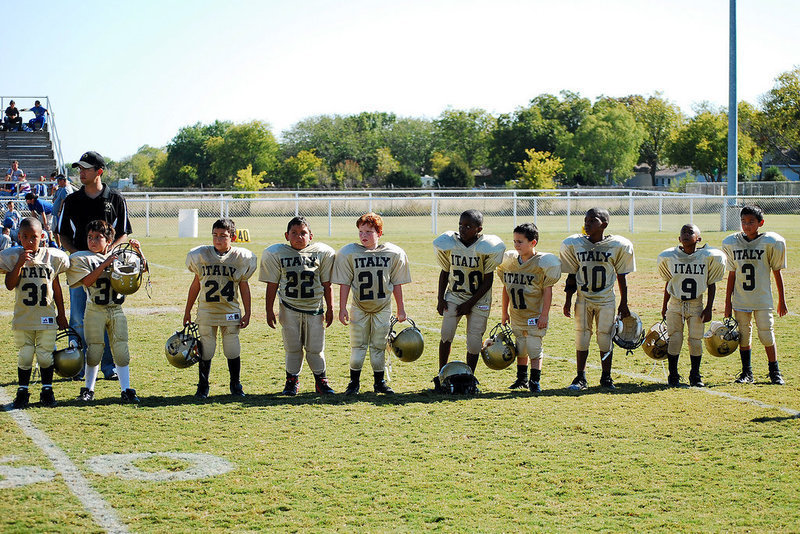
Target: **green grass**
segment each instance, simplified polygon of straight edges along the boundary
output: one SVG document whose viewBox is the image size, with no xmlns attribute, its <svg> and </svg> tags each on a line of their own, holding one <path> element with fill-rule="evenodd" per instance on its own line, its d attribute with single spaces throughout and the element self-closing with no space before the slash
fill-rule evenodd
<svg viewBox="0 0 800 534">
<path fill-rule="evenodd" d="M 797 441 L 799 420 L 786 413 L 693 389 L 668 389 L 662 383 L 616 374 L 618 392 L 602 393 L 597 386 L 599 370 L 589 368 L 589 391 L 572 395 L 564 389 L 574 375 L 574 324 L 561 314 L 563 281 L 556 289 L 545 349 L 541 396 L 509 392 L 515 369 L 494 372 L 479 366 L 482 394 L 474 398 L 449 398 L 428 393 L 436 370 L 439 318 L 435 311 L 436 278 L 430 218 L 387 218 L 385 238 L 408 251 L 415 282 L 405 288 L 407 311 L 422 329 L 426 340 L 425 356 L 411 364 L 394 361 L 391 383 L 399 395 L 381 398 L 372 393 L 368 377 L 358 398 L 316 396 L 307 366 L 300 377 L 300 395 L 292 400 L 277 396 L 285 380 L 280 333 L 265 326 L 264 285 L 252 279 L 254 319 L 242 335 L 244 400 L 227 396 L 227 370 L 221 353 L 213 360 L 209 401 L 195 402 L 196 369 L 178 370 L 167 365 L 162 344 L 179 325 L 191 275 L 183 267 L 188 249 L 209 239 L 169 239 L 165 224 L 151 226 L 152 237 L 143 239 L 143 247 L 153 265 L 153 299 L 140 290 L 126 302 L 131 338 L 133 384 L 143 401 L 139 407 L 120 406 L 118 383 L 99 381 L 94 404 L 86 407 L 73 400 L 81 384 L 69 381 L 56 382 L 57 409 L 30 408 L 26 414 L 70 457 L 132 532 L 385 531 L 501 532 L 514 531 L 797 531 L 800 511 Z M 784 274 L 790 316 L 775 320 L 778 351 L 787 386 L 767 385 L 764 349 L 755 343 L 753 359 L 757 385 L 745 386 L 731 383 L 739 365 L 737 356 L 721 359 L 704 356 L 703 373 L 709 390 L 800 410 L 800 364 L 798 360 L 798 271 L 793 260 L 800 243 L 795 216 L 768 217 L 765 229 L 778 231 L 788 239 L 790 266 Z M 0 491 L 0 532 L 52 531 L 89 533 L 99 529 L 58 475 L 53 481 Z M 94 474 L 83 461 L 95 455 L 140 452 L 186 452 L 214 454 L 234 463 L 235 471 L 192 481 L 141 482 Z M 649 325 L 658 319 L 663 287 L 654 270 L 657 253 L 676 243 L 681 220 L 664 218 L 665 232 L 627 232 L 627 217 L 615 217 L 610 230 L 634 240 L 638 271 L 629 277 L 630 306 Z M 0 457 L 15 456 L 9 465 L 54 468 L 6 413 L 0 413 Z M 347 328 L 337 323 L 328 330 L 326 352 L 331 380 L 338 392 L 347 385 L 349 352 Z M 285 218 L 239 220 L 255 241 L 247 246 L 259 254 L 265 246 L 283 239 Z M 327 218 L 314 218 L 315 238 L 338 248 L 355 238 L 354 219 L 334 219 L 333 236 L 328 238 Z M 16 355 L 9 330 L 0 335 L 4 347 L 0 384 L 13 397 L 16 382 Z M 540 218 L 541 250 L 555 253 L 566 234 L 566 219 Z M 652 364 L 640 349 L 628 356 L 615 352 L 614 370 L 632 374 L 651 372 Z M 142 471 L 181 470 L 184 462 L 157 457 L 135 462 Z M 486 219 L 485 230 L 510 241 L 511 217 Z M 707 230 L 703 240 L 718 247 L 725 233 Z M 454 341 L 453 359 L 464 359 L 464 336 Z M 439 216 L 439 231 L 455 228 L 456 218 Z M 12 293 L 0 294 L 0 309 L 12 310 Z M 721 317 L 724 282 L 719 288 L 715 317 Z M 688 354 L 684 348 L 680 373 L 688 376 Z M 499 319 L 499 285 L 491 321 Z M 694 221 L 717 230 L 716 219 Z M 572 218 L 572 232 L 580 229 L 580 219 Z M 600 364 L 593 349 L 589 364 Z M 652 374 L 662 380 L 660 365 Z M 211 225 L 201 221 L 202 235 Z"/>
</svg>

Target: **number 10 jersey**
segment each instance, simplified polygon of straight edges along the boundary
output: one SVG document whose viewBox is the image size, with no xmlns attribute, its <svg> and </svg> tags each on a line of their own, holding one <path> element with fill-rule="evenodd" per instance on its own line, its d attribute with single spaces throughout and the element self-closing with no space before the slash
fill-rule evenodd
<svg viewBox="0 0 800 534">
<path fill-rule="evenodd" d="M 575 274 L 579 294 L 588 301 L 597 304 L 604 304 L 615 301 L 614 286 L 617 275 L 629 273 L 635 271 L 635 260 L 632 242 L 622 236 L 609 235 L 597 243 L 593 243 L 586 235 L 576 234 L 568 237 L 562 242 L 559 255 L 562 266 L 562 272 L 569 274 Z"/>
</svg>

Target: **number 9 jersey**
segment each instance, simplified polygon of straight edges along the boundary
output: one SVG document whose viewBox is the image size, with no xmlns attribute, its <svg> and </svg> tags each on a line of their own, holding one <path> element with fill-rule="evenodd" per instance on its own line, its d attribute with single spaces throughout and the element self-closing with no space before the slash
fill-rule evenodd
<svg viewBox="0 0 800 534">
<path fill-rule="evenodd" d="M 725 260 L 724 254 L 720 250 L 709 247 L 697 248 L 693 254 L 687 254 L 677 245 L 660 253 L 657 259 L 657 269 L 660 276 L 667 284 L 667 290 L 670 296 L 682 301 L 693 300 L 701 297 L 707 290 L 709 285 L 718 283 L 724 276 L 725 270 L 724 264 Z"/>
<path fill-rule="evenodd" d="M 614 286 L 617 275 L 626 274 L 635 271 L 635 260 L 632 242 L 622 236 L 608 235 L 595 244 L 585 235 L 575 234 L 568 237 L 562 242 L 559 255 L 562 266 L 562 271 L 567 274 L 575 274 L 579 294 L 588 301 L 597 304 L 603 304 L 615 301 Z"/>
<path fill-rule="evenodd" d="M 779 234 L 772 232 L 765 232 L 751 241 L 747 241 L 743 233 L 739 232 L 728 236 L 723 240 L 722 249 L 726 257 L 726 266 L 728 270 L 736 272 L 735 284 L 731 299 L 733 310 L 748 312 L 774 308 L 770 279 L 770 272 L 787 268 L 785 240 Z"/>
<path fill-rule="evenodd" d="M 12 330 L 43 330 L 58 329 L 55 319 L 56 313 L 53 297 L 52 283 L 55 277 L 69 268 L 70 260 L 66 253 L 56 248 L 41 247 L 30 261 L 26 262 L 20 273 L 20 278 L 15 290 L 16 295 L 14 312 L 12 323 Z M 8 273 L 13 270 L 20 256 L 25 250 L 18 246 L 0 251 L 0 272 Z"/>
<path fill-rule="evenodd" d="M 199 278 L 200 290 L 198 297 L 198 306 L 197 323 L 207 326 L 223 326 L 238 325 L 241 318 L 239 303 L 239 283 L 248 280 L 254 273 L 257 267 L 257 259 L 254 253 L 247 249 L 233 246 L 226 254 L 219 255 L 212 245 L 204 245 L 193 249 L 187 254 L 186 267 Z"/>
</svg>

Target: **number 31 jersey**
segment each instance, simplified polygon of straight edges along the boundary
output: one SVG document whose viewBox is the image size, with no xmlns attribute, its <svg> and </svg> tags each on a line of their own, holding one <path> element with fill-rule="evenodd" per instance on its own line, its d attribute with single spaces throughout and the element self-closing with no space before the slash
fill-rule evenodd
<svg viewBox="0 0 800 534">
<path fill-rule="evenodd" d="M 41 247 L 31 260 L 25 263 L 21 270 L 19 282 L 15 288 L 16 296 L 14 313 L 12 323 L 12 330 L 41 330 L 56 329 L 57 325 L 55 320 L 56 314 L 53 297 L 52 282 L 58 274 L 66 271 L 70 264 L 69 257 L 61 250 L 55 248 Z M 0 251 L 0 272 L 8 273 L 14 268 L 20 256 L 25 250 L 21 247 L 14 247 Z"/>
<path fill-rule="evenodd" d="M 345 246 L 336 254 L 332 279 L 333 283 L 351 286 L 352 301 L 358 308 L 367 313 L 377 313 L 389 306 L 394 286 L 410 283 L 411 278 L 407 256 L 402 249 L 390 243 L 380 244 L 374 249 L 368 249 L 359 243 L 352 243 Z"/>
<path fill-rule="evenodd" d="M 773 232 L 765 232 L 751 241 L 747 241 L 743 233 L 739 232 L 728 236 L 723 240 L 722 249 L 726 257 L 726 266 L 728 270 L 736 272 L 736 278 L 732 296 L 732 306 L 734 310 L 743 311 L 750 311 L 766 309 L 773 309 L 773 301 L 770 278 L 770 272 L 787 268 L 785 240 L 778 234 Z"/>
<path fill-rule="evenodd" d="M 82 286 L 82 280 L 96 269 L 108 256 L 107 254 L 95 253 L 88 251 L 79 251 L 70 256 L 71 263 L 67 275 L 67 281 L 70 287 Z M 117 293 L 111 288 L 110 272 L 106 269 L 91 287 L 84 287 L 87 294 L 87 304 L 99 306 L 119 306 L 124 302 L 125 296 Z"/>
<path fill-rule="evenodd" d="M 281 301 L 298 310 L 306 312 L 318 312 L 323 306 L 323 283 L 330 282 L 332 273 L 335 252 L 330 246 L 320 243 L 311 243 L 300 251 L 284 243 L 272 245 L 266 248 L 262 255 L 259 277 L 261 282 L 278 284 L 278 291 Z"/>
<path fill-rule="evenodd" d="M 588 301 L 598 304 L 603 304 L 615 301 L 614 286 L 618 274 L 626 274 L 635 271 L 635 260 L 632 242 L 622 236 L 609 235 L 597 243 L 592 243 L 587 235 L 575 234 L 568 237 L 562 242 L 559 256 L 562 266 L 562 272 L 569 274 L 575 274 L 579 294 Z"/>
<path fill-rule="evenodd" d="M 718 283 L 723 277 L 725 270 L 725 258 L 722 251 L 709 247 L 697 248 L 693 254 L 688 254 L 677 246 L 661 252 L 657 259 L 657 269 L 660 276 L 667 284 L 667 292 L 674 298 L 685 301 L 700 298 L 707 290 L 709 285 Z"/>
<path fill-rule="evenodd" d="M 248 280 L 257 269 L 257 258 L 250 250 L 239 247 L 233 247 L 225 254 L 219 255 L 212 245 L 195 247 L 187 254 L 186 267 L 199 278 L 200 286 L 197 321 L 202 325 L 223 326 L 238 324 L 241 317 L 239 302 L 239 283 Z"/>
</svg>

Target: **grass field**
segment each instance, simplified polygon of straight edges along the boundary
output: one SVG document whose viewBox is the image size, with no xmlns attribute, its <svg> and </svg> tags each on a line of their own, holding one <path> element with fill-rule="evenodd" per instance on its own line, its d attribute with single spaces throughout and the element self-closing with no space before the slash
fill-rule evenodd
<svg viewBox="0 0 800 534">
<path fill-rule="evenodd" d="M 388 218 L 385 239 L 403 247 L 409 255 L 415 282 L 405 287 L 406 309 L 426 336 L 426 353 L 415 363 L 393 362 L 391 384 L 399 395 L 378 397 L 368 390 L 355 398 L 316 396 L 309 370 L 303 369 L 298 398 L 279 397 L 285 375 L 280 334 L 265 325 L 264 284 L 252 279 L 254 318 L 242 335 L 244 400 L 227 396 L 227 370 L 221 353 L 213 360 L 210 399 L 195 401 L 196 368 L 178 370 L 166 364 L 163 342 L 179 325 L 191 275 L 183 268 L 186 251 L 211 239 L 171 239 L 159 234 L 157 224 L 142 242 L 152 266 L 152 300 L 141 290 L 125 302 L 131 332 L 132 381 L 142 401 L 138 407 L 119 404 L 119 384 L 100 380 L 91 406 L 75 401 L 81 383 L 59 380 L 54 387 L 59 406 L 49 410 L 34 404 L 22 414 L 0 412 L 0 532 L 94 532 L 106 529 L 135 532 L 386 531 L 498 532 L 519 531 L 729 531 L 797 532 L 800 524 L 800 483 L 798 445 L 800 390 L 798 295 L 800 281 L 794 254 L 800 247 L 796 216 L 768 217 L 765 228 L 785 235 L 789 249 L 789 267 L 784 274 L 790 315 L 775 321 L 778 351 L 786 386 L 769 386 L 764 348 L 754 344 L 755 386 L 731 383 L 740 366 L 737 355 L 723 359 L 704 357 L 702 370 L 707 389 L 666 388 L 663 371 L 639 350 L 628 356 L 618 349 L 613 357 L 617 392 L 600 391 L 597 351 L 590 355 L 589 390 L 576 395 L 564 389 L 574 376 L 574 323 L 562 316 L 563 281 L 556 288 L 545 348 L 541 395 L 508 391 L 515 370 L 495 371 L 479 366 L 482 393 L 475 398 L 449 398 L 429 392 L 436 371 L 439 319 L 435 308 L 437 269 L 431 245 L 430 218 Z M 682 218 L 664 218 L 665 231 L 628 234 L 627 218 L 616 217 L 609 230 L 633 239 L 638 271 L 629 277 L 630 305 L 649 326 L 659 318 L 663 285 L 654 272 L 658 252 L 676 243 Z M 337 322 L 328 330 L 326 352 L 330 379 L 336 391 L 343 391 L 348 379 L 348 331 Z M 254 242 L 246 245 L 260 256 L 264 246 L 283 240 L 286 219 L 242 219 Z M 0 394 L 9 402 L 16 389 L 16 354 L 9 329 L 1 334 Z M 329 238 L 327 218 L 311 219 L 318 239 L 338 248 L 355 238 L 354 220 L 336 219 Z M 199 469 L 210 476 L 185 480 L 162 480 L 194 466 L 190 458 L 162 453 L 205 454 L 226 460 L 232 469 L 218 474 L 202 459 Z M 127 462 L 138 479 L 96 472 L 97 456 L 155 452 Z M 554 253 L 567 233 L 565 220 L 543 218 L 540 250 Z M 511 218 L 489 218 L 484 229 L 511 243 Z M 115 520 L 103 524 L 94 511 L 98 504 L 112 507 Z M 725 234 L 710 230 L 702 236 L 707 244 L 719 246 Z M 453 359 L 464 359 L 464 335 L 454 341 Z M 439 231 L 455 229 L 456 217 L 439 217 Z M 0 294 L 0 310 L 13 310 L 11 291 Z M 715 318 L 721 317 L 725 282 L 718 287 Z M 499 284 L 495 284 L 492 323 L 499 318 Z M 688 352 L 683 349 L 680 374 L 688 377 Z M 41 436 L 27 426 L 27 420 L 54 444 L 43 449 Z M 26 483 L 11 487 L 19 472 L 30 475 Z M 716 231 L 718 219 L 694 220 Z M 200 235 L 210 235 L 210 225 L 203 219 Z M 52 461 L 62 450 L 64 461 Z"/>
</svg>

